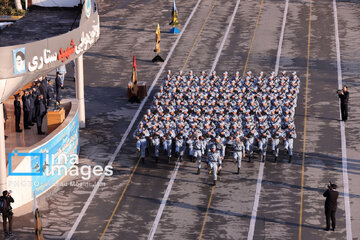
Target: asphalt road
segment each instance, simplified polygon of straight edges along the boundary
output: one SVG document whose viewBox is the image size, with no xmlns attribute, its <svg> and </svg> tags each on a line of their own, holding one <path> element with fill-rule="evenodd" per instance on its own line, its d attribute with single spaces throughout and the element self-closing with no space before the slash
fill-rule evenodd
<svg viewBox="0 0 360 240">
<path fill-rule="evenodd" d="M 346 239 L 346 228 L 345 216 L 342 153 L 338 98 L 335 92 L 338 87 L 337 59 L 333 4 L 331 0 L 307 1 L 290 1 L 288 8 L 279 64 L 279 70 L 296 71 L 301 80 L 301 86 L 295 120 L 298 137 L 295 142 L 295 154 L 292 162 L 288 163 L 286 155 L 282 150 L 277 164 L 270 153 L 262 167 L 257 158 L 251 163 L 243 161 L 240 175 L 235 175 L 236 167 L 231 159 L 226 159 L 220 180 L 216 187 L 211 187 L 211 178 L 204 169 L 199 176 L 195 174 L 197 165 L 188 161 L 181 162 L 153 238 L 155 239 L 248 239 L 251 223 L 254 228 L 253 239 Z M 154 43 L 154 33 L 157 23 L 160 23 L 162 56 L 165 60 L 178 35 L 167 34 L 171 1 L 118 1 L 104 0 L 99 2 L 101 18 L 101 38 L 85 55 L 86 129 L 80 131 L 80 163 L 86 165 L 108 164 L 140 105 L 127 103 L 126 88 L 131 75 L 132 55 L 137 57 L 139 81 L 145 81 L 149 88 L 162 65 L 152 63 Z M 157 165 L 151 158 L 147 158 L 145 164 L 138 164 L 134 140 L 131 136 L 139 119 L 135 123 L 118 154 L 114 155 L 114 176 L 105 177 L 75 231 L 72 239 L 98 239 L 103 235 L 104 239 L 144 239 L 148 237 L 175 166 L 174 162 L 167 164 L 164 156 Z M 220 73 L 224 71 L 243 73 L 247 71 L 271 73 L 275 68 L 286 0 L 241 0 L 215 69 Z M 357 34 L 360 29 L 359 1 L 339 1 L 337 5 L 343 82 L 349 86 L 351 99 L 351 113 L 345 129 L 350 195 L 350 210 L 353 239 L 360 239 L 360 218 L 359 153 L 360 145 L 358 141 L 360 110 L 355 104 L 360 100 L 359 69 L 360 56 L 358 48 L 360 41 Z M 182 69 L 186 72 L 191 69 L 196 73 L 202 70 L 209 71 L 214 62 L 235 7 L 237 1 L 215 0 L 202 0 L 172 54 L 160 77 L 164 76 L 167 69 L 177 72 Z M 46 239 L 65 239 L 74 224 L 98 179 L 94 177 L 87 181 L 77 178 L 66 178 L 63 185 L 72 182 L 77 186 L 58 186 L 41 197 L 39 204 Z M 324 232 L 325 222 L 322 194 L 329 179 L 338 184 L 340 193 L 337 215 L 337 228 L 335 232 Z M 33 217 L 31 213 L 21 216 L 16 216 L 14 226 L 18 239 L 30 239 L 33 235 Z M 177 1 L 182 29 L 197 1 Z M 66 81 L 66 92 L 69 97 L 75 95 L 72 81 Z M 140 116 L 150 105 L 146 102 Z M 254 209 L 254 203 L 258 200 L 258 207 Z M 157 91 L 159 80 L 152 93 Z M 257 187 L 261 194 L 256 196 Z"/>
</svg>

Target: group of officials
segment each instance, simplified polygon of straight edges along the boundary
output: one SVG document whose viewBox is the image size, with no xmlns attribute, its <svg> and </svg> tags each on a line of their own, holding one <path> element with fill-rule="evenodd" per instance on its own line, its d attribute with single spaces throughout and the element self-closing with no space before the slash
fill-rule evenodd
<svg viewBox="0 0 360 240">
<path fill-rule="evenodd" d="M 22 96 L 19 94 L 15 95 L 14 108 L 16 132 L 22 132 L 22 129 L 20 129 L 21 107 L 21 102 L 22 100 L 23 118 L 24 129 L 28 129 L 36 123 L 39 136 L 45 134 L 42 130 L 42 123 L 45 116 L 48 108 L 56 109 L 59 104 L 61 100 L 61 85 L 62 87 L 61 78 L 62 73 L 58 72 L 56 76 L 55 83 L 55 90 L 51 79 L 46 76 L 41 77 L 34 81 L 31 87 L 24 90 Z"/>
<path fill-rule="evenodd" d="M 198 77 L 191 71 L 185 75 L 181 72 L 175 76 L 169 70 L 167 75 L 163 80 L 159 91 L 154 97 L 153 104 L 144 116 L 135 132 L 137 150 L 141 153 L 141 157 L 143 162 L 150 145 L 154 148 L 155 159 L 158 161 L 161 144 L 166 152 L 170 162 L 174 144 L 175 153 L 181 161 L 186 150 L 193 161 L 197 161 L 198 169 L 196 173 L 200 173 L 202 156 L 206 156 L 206 160 L 214 176 L 214 183 L 216 183 L 217 175 L 221 169 L 228 145 L 232 147 L 234 160 L 237 164 L 237 174 L 240 170 L 242 159 L 247 152 L 250 162 L 253 155 L 254 147 L 258 145 L 261 161 L 265 161 L 268 143 L 271 143 L 271 148 L 277 161 L 279 150 L 279 146 L 282 139 L 290 161 L 293 154 L 293 141 L 296 136 L 294 118 L 300 84 L 300 80 L 295 72 L 288 74 L 284 71 L 278 77 L 274 72 L 267 76 L 262 72 L 256 76 L 250 71 L 242 78 L 237 71 L 232 77 L 225 71 L 222 77 L 218 76 L 215 71 L 208 75 L 203 71 Z"/>
</svg>

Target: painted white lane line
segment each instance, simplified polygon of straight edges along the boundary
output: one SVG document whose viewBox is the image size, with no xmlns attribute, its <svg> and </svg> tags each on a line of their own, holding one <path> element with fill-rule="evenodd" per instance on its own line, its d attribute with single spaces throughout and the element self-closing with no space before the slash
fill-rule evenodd
<svg viewBox="0 0 360 240">
<path fill-rule="evenodd" d="M 215 70 L 215 66 L 216 68 L 220 56 L 226 40 L 233 22 L 237 11 L 240 3 L 240 0 L 238 0 L 235 6 L 233 13 L 226 31 L 221 43 L 221 44 L 216 56 L 211 69 L 209 73 L 209 75 Z"/>
<path fill-rule="evenodd" d="M 197 9 L 199 5 L 202 0 L 198 0 L 197 4 L 196 4 L 186 22 L 181 32 L 178 36 L 175 42 L 171 48 L 165 60 L 157 74 L 150 88 L 149 87 L 148 95 L 144 98 L 134 116 L 131 121 L 114 153 L 112 155 L 107 165 L 112 165 L 116 157 L 120 151 L 128 136 L 139 115 L 148 99 L 160 76 L 172 55 L 183 34 L 191 20 Z M 105 176 L 106 175 L 101 175 L 100 179 L 97 182 L 94 188 L 86 202 L 75 222 L 68 234 L 65 240 L 70 240 L 78 226 L 95 195 L 97 191 Z"/>
<path fill-rule="evenodd" d="M 171 191 L 180 164 L 178 160 L 177 163 L 173 172 L 167 188 L 159 208 L 156 217 L 149 234 L 147 240 L 152 240 L 154 236 L 156 231 L 164 209 L 166 205 L 167 200 Z M 237 0 L 233 13 L 228 26 L 221 43 L 220 48 L 219 48 L 210 72 L 209 74 L 214 70 L 216 66 L 224 46 L 224 44 L 227 38 L 234 19 L 240 3 L 240 0 Z"/>
<path fill-rule="evenodd" d="M 343 183 L 344 189 L 344 197 L 346 225 L 346 239 L 351 240 L 352 238 L 351 216 L 349 196 L 349 189 L 348 174 L 347 159 L 345 125 L 343 121 L 340 121 L 341 138 L 342 160 Z M 333 0 L 334 26 L 335 24 L 335 38 L 337 58 L 337 62 L 338 84 L 338 89 L 341 89 L 343 84 L 342 81 L 342 73 L 341 62 L 340 45 L 338 27 L 337 8 L 336 4 L 336 0 Z M 339 98 L 340 120 L 341 118 L 341 103 Z"/>
<path fill-rule="evenodd" d="M 279 43 L 278 47 L 277 56 L 275 67 L 275 74 L 277 75 L 278 73 L 280 61 L 280 59 L 282 48 L 284 34 L 286 22 L 287 17 L 288 9 L 289 0 L 286 0 L 285 5 L 285 7 L 283 17 L 282 27 L 280 37 Z"/>
<path fill-rule="evenodd" d="M 158 225 L 161 218 L 162 214 L 167 202 L 169 196 L 175 179 L 180 165 L 180 161 L 178 160 L 172 173 L 169 183 L 162 200 L 160 206 L 153 224 L 148 237 L 147 239 L 150 240 L 152 240 L 156 231 Z"/>
<path fill-rule="evenodd" d="M 257 215 L 257 211 L 259 203 L 260 196 L 262 184 L 263 175 L 265 162 L 261 162 L 260 164 L 256 188 L 255 198 L 251 217 L 249 230 L 248 233 L 248 240 L 252 240 L 254 236 L 255 227 Z M 283 40 L 288 10 L 289 0 L 286 0 L 285 5 L 285 7 L 283 17 L 282 27 L 280 37 L 277 54 L 275 69 L 276 75 L 278 72 L 279 68 L 279 64 L 281 55 L 281 51 Z"/>
<path fill-rule="evenodd" d="M 263 175 L 265 162 L 261 162 L 260 165 L 258 175 L 256 190 L 254 203 L 251 218 L 250 225 L 248 233 L 248 240 L 252 240 L 254 236 L 255 226 L 257 216 L 257 212 L 259 201 L 261 190 Z"/>
</svg>

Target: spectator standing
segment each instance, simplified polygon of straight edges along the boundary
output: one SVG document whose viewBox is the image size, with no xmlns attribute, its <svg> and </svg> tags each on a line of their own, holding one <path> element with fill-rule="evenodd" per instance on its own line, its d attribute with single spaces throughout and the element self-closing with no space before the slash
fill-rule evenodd
<svg viewBox="0 0 360 240">
<path fill-rule="evenodd" d="M 22 97 L 23 107 L 24 116 L 23 117 L 24 129 L 30 129 L 29 125 L 29 121 L 31 109 L 29 94 L 29 91 L 25 89 L 24 94 Z"/>
<path fill-rule="evenodd" d="M 345 85 L 342 90 L 338 91 L 337 92 L 339 97 L 341 101 L 341 111 L 342 121 L 346 122 L 348 118 L 348 112 L 349 94 L 348 89 L 346 85 Z"/>
<path fill-rule="evenodd" d="M 8 118 L 7 117 L 7 111 L 4 103 L 3 106 L 3 110 L 4 124 L 4 131 L 6 128 L 6 122 Z M 9 137 L 5 135 L 5 140 Z"/>
<path fill-rule="evenodd" d="M 330 229 L 330 219 L 332 223 L 332 231 L 334 231 L 336 226 L 336 219 L 337 201 L 339 193 L 336 191 L 337 185 L 335 184 L 330 183 L 330 185 L 328 185 L 328 189 L 324 192 L 323 196 L 326 197 L 325 204 L 326 227 L 324 230 L 329 231 Z"/>
</svg>

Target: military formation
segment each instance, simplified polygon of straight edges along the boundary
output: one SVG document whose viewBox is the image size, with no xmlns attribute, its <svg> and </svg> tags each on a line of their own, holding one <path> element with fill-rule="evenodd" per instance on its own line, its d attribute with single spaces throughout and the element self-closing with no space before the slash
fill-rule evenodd
<svg viewBox="0 0 360 240">
<path fill-rule="evenodd" d="M 254 148 L 257 147 L 260 157 L 260 161 L 265 161 L 268 145 L 274 154 L 276 162 L 279 155 L 280 143 L 284 143 L 284 149 L 289 153 L 289 163 L 293 155 L 293 142 L 296 137 L 296 131 L 294 117 L 300 85 L 300 80 L 295 72 L 288 74 L 284 71 L 278 76 L 273 72 L 266 77 L 263 72 L 256 76 L 250 71 L 242 78 L 238 71 L 232 77 L 226 71 L 221 78 L 215 71 L 208 75 L 203 71 L 197 77 L 191 70 L 187 75 L 180 71 L 177 75 L 169 71 L 167 75 L 163 80 L 159 91 L 154 97 L 152 105 L 147 111 L 134 134 L 136 141 L 136 147 L 143 162 L 151 147 L 154 151 L 156 162 L 158 162 L 161 150 L 165 151 L 170 162 L 174 151 L 176 156 L 181 162 L 187 152 L 191 160 L 197 163 L 197 173 L 199 174 L 202 166 L 201 161 L 205 159 L 214 177 L 214 184 L 216 184 L 217 176 L 221 172 L 222 162 L 227 154 L 232 154 L 233 159 L 237 164 L 237 173 L 239 174 L 241 166 L 241 160 L 247 155 L 250 162 L 253 157 Z"/>
</svg>

